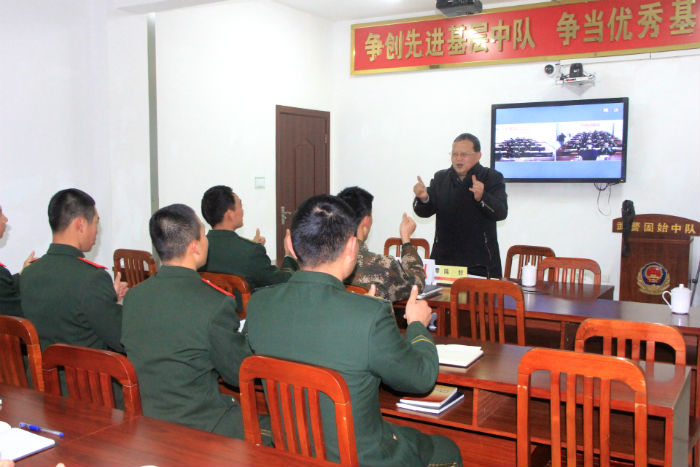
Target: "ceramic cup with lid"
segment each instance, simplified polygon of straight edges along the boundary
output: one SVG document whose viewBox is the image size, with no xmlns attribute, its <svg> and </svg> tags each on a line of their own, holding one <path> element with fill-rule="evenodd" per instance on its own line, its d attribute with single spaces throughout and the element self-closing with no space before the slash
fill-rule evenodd
<svg viewBox="0 0 700 467">
<path fill-rule="evenodd" d="M 672 313 L 683 314 L 688 314 L 690 306 L 691 290 L 685 287 L 684 284 L 681 284 L 669 292 L 668 290 L 663 292 L 662 297 L 664 301 L 671 309 Z M 669 302 L 665 295 L 669 293 L 671 301 Z"/>
</svg>

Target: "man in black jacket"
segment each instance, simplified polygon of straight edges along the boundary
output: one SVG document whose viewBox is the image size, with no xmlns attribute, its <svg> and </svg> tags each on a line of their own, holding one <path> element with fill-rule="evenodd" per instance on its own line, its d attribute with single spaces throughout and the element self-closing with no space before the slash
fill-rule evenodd
<svg viewBox="0 0 700 467">
<path fill-rule="evenodd" d="M 414 188 L 415 197 L 413 207 L 416 214 L 421 217 L 429 217 L 436 213 L 436 227 L 431 256 L 439 265 L 467 266 L 469 274 L 491 277 L 502 277 L 500 256 L 497 238 L 496 222 L 505 219 L 507 215 L 507 196 L 502 174 L 478 163 L 481 157 L 480 143 L 477 137 L 469 133 L 463 133 L 454 140 L 451 153 L 452 167 L 436 172 L 427 189 L 420 176 Z"/>
</svg>

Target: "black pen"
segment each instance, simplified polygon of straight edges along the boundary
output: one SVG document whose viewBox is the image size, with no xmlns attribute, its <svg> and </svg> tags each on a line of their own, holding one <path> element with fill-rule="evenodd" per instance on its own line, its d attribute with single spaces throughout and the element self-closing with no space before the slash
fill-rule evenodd
<svg viewBox="0 0 700 467">
<path fill-rule="evenodd" d="M 29 424 L 23 422 L 19 422 L 19 427 L 28 429 L 32 431 L 48 433 L 56 436 L 63 437 L 64 437 L 64 433 L 59 431 L 49 429 L 41 427 L 37 425 Z"/>
</svg>

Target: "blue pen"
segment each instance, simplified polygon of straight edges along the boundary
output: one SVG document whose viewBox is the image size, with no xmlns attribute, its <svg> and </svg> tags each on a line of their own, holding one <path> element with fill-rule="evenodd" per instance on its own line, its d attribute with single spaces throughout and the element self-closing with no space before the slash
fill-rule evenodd
<svg viewBox="0 0 700 467">
<path fill-rule="evenodd" d="M 41 427 L 37 425 L 28 424 L 23 422 L 19 422 L 19 427 L 28 429 L 32 431 L 48 433 L 56 436 L 63 437 L 64 437 L 64 433 L 59 431 L 49 429 Z"/>
</svg>

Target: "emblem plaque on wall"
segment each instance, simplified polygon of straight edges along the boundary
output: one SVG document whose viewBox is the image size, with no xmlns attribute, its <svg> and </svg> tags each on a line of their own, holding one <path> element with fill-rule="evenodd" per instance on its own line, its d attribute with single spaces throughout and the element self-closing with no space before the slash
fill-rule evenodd
<svg viewBox="0 0 700 467">
<path fill-rule="evenodd" d="M 644 265 L 639 271 L 637 277 L 637 285 L 642 293 L 650 295 L 660 295 L 669 288 L 670 282 L 670 273 L 664 266 L 656 262 L 652 262 Z"/>
</svg>

